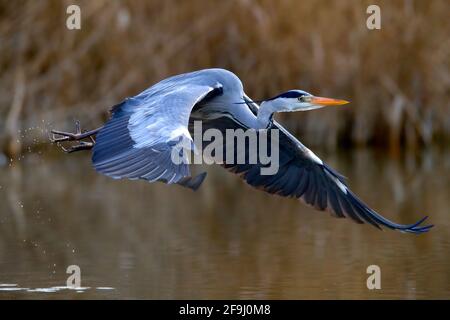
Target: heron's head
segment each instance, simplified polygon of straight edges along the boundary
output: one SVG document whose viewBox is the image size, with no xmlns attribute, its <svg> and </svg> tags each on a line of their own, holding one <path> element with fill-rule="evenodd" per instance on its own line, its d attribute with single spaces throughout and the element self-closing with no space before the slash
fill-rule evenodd
<svg viewBox="0 0 450 320">
<path fill-rule="evenodd" d="M 336 99 L 313 96 L 313 95 L 307 92 L 300 90 L 290 90 L 272 98 L 264 101 L 263 100 L 262 104 L 269 103 L 270 101 L 272 112 L 284 112 L 303 111 L 316 109 L 328 106 L 336 106 L 345 104 L 349 103 L 349 101 Z"/>
</svg>

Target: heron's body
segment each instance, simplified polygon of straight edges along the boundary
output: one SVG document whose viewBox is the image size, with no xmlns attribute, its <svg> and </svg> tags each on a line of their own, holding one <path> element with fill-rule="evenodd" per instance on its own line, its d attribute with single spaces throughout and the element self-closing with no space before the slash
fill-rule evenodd
<svg viewBox="0 0 450 320">
<path fill-rule="evenodd" d="M 98 131 L 92 157 L 93 166 L 99 172 L 113 178 L 142 179 L 152 182 L 159 181 L 171 184 L 175 183 L 195 189 L 199 187 L 206 175 L 191 177 L 188 163 L 177 164 L 171 161 L 171 153 L 180 140 L 192 141 L 192 126 L 194 121 L 202 121 L 204 131 L 213 128 L 223 132 L 228 129 L 256 130 L 259 136 L 263 129 L 279 130 L 279 142 L 276 150 L 279 154 L 279 169 L 274 175 L 262 175 L 260 169 L 264 166 L 261 162 L 253 163 L 222 163 L 223 167 L 238 175 L 250 185 L 266 192 L 288 197 L 295 197 L 320 210 L 327 210 L 337 217 L 348 217 L 359 223 L 368 223 L 378 227 L 382 226 L 401 231 L 416 233 L 428 231 L 431 226 L 418 226 L 424 219 L 412 225 L 402 225 L 389 221 L 368 207 L 350 191 L 343 177 L 327 165 L 278 123 L 272 120 L 274 112 L 284 112 L 315 109 L 325 105 L 342 104 L 342 100 L 337 100 L 315 97 L 300 90 L 292 90 L 266 101 L 259 105 L 246 96 L 241 81 L 235 74 L 223 69 L 208 69 L 174 76 L 161 81 L 136 96 L 127 99 L 112 108 L 112 118 Z M 233 152 L 224 147 L 223 152 Z"/>
</svg>

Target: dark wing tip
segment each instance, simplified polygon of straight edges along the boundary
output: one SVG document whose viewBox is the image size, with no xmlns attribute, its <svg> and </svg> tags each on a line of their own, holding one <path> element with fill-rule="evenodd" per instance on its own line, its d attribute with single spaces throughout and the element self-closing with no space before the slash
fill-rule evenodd
<svg viewBox="0 0 450 320">
<path fill-rule="evenodd" d="M 410 225 L 406 225 L 402 228 L 396 228 L 400 231 L 407 232 L 411 233 L 418 234 L 424 233 L 429 231 L 434 225 L 430 224 L 432 225 L 419 226 L 429 217 L 427 216 L 426 216 L 415 223 Z"/>
<path fill-rule="evenodd" d="M 376 221 L 378 222 L 382 225 L 391 229 L 396 230 L 401 232 L 417 234 L 421 234 L 429 231 L 435 225 L 421 225 L 428 217 L 429 216 L 425 216 L 425 217 L 416 222 L 416 223 L 408 225 L 397 224 L 385 219 L 382 221 Z"/>
<path fill-rule="evenodd" d="M 379 229 L 383 226 L 396 231 L 418 234 L 424 233 L 430 230 L 434 225 L 420 225 L 429 217 L 426 216 L 415 223 L 411 224 L 399 224 L 391 221 L 385 218 L 367 206 L 352 193 L 348 190 L 349 199 L 361 218 Z"/>
</svg>

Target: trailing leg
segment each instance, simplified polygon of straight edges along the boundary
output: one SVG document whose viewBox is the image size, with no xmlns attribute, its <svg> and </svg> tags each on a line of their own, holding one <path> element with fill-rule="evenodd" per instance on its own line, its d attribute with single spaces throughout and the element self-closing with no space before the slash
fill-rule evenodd
<svg viewBox="0 0 450 320">
<path fill-rule="evenodd" d="M 50 141 L 60 146 L 64 152 L 69 153 L 84 150 L 88 150 L 92 149 L 95 143 L 95 139 L 93 138 L 98 132 L 102 127 L 93 130 L 82 132 L 81 130 L 79 121 L 75 122 L 76 129 L 75 133 L 67 132 L 56 130 L 51 130 L 52 136 L 50 137 Z M 79 141 L 79 144 L 72 145 L 68 148 L 66 148 L 59 143 L 66 141 Z M 89 139 L 89 141 L 81 141 L 84 139 Z"/>
</svg>

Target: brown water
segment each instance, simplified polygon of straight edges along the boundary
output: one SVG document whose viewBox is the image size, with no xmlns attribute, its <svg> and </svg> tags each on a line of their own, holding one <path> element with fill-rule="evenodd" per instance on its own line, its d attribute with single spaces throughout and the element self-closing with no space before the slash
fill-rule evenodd
<svg viewBox="0 0 450 320">
<path fill-rule="evenodd" d="M 220 168 L 208 168 L 209 176 L 197 194 L 180 187 L 134 181 L 115 181 L 92 172 L 87 154 L 59 155 L 55 158 L 36 153 L 28 154 L 14 165 L 0 167 L 0 299 L 19 298 L 43 299 L 48 298 L 258 298 L 262 299 L 347 298 L 450 298 L 450 236 L 449 201 L 450 153 L 432 151 L 391 159 L 381 151 L 356 151 L 348 155 L 337 156 L 321 154 L 327 162 L 349 177 L 350 185 L 366 202 L 389 218 L 402 223 L 410 223 L 427 214 L 436 226 L 429 233 L 420 236 L 390 231 L 381 232 L 367 225 L 358 225 L 346 219 L 337 219 L 308 208 L 298 201 L 269 195 L 250 188 L 233 175 Z M 66 267 L 74 264 L 81 267 L 81 290 L 57 288 L 66 284 Z M 366 268 L 373 263 L 381 267 L 381 290 L 368 290 L 366 286 Z"/>
</svg>

